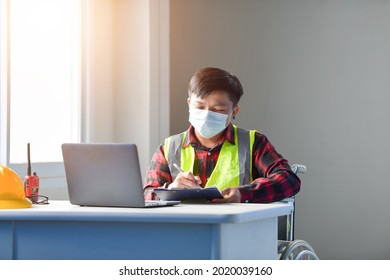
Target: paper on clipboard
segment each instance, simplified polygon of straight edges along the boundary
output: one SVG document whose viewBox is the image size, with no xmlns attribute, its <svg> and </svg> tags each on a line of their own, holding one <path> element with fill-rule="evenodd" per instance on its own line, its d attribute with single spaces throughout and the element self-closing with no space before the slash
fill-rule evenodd
<svg viewBox="0 0 390 280">
<path fill-rule="evenodd" d="M 210 200 L 214 198 L 223 198 L 219 190 L 216 186 L 210 186 L 212 187 L 202 188 L 182 189 L 176 188 L 178 189 L 155 188 L 154 191 L 158 197 L 162 200 L 178 200 L 182 201 L 189 200 Z"/>
</svg>

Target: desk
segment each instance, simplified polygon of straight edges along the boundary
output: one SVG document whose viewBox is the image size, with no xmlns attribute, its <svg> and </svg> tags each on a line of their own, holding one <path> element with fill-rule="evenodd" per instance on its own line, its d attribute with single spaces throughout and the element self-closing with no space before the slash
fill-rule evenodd
<svg viewBox="0 0 390 280">
<path fill-rule="evenodd" d="M 277 251 L 277 217 L 291 212 L 291 206 L 283 203 L 261 204 L 206 204 L 200 205 L 182 204 L 171 207 L 150 208 L 146 209 L 131 208 L 83 207 L 71 205 L 68 201 L 51 201 L 49 205 L 35 205 L 31 208 L 21 209 L 0 210 L 0 259 L 94 259 L 139 259 L 183 259 L 276 259 Z"/>
</svg>

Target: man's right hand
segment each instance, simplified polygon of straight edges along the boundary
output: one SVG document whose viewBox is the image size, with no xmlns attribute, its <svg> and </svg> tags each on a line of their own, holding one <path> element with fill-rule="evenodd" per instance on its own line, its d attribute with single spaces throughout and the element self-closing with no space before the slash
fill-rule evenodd
<svg viewBox="0 0 390 280">
<path fill-rule="evenodd" d="M 183 189 L 186 188 L 199 188 L 201 183 L 202 183 L 199 177 L 198 176 L 194 176 L 191 172 L 180 172 L 173 182 L 169 185 L 168 189 L 177 188 Z"/>
</svg>

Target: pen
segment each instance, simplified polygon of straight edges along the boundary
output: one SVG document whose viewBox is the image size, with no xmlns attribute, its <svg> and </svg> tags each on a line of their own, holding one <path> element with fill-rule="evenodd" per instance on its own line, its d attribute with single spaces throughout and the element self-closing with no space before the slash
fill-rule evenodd
<svg viewBox="0 0 390 280">
<path fill-rule="evenodd" d="M 178 171 L 183 172 L 185 171 L 183 170 L 175 163 L 173 163 L 173 165 Z"/>
<path fill-rule="evenodd" d="M 185 171 L 183 170 L 175 163 L 173 163 L 173 165 L 178 171 L 183 172 Z M 194 183 L 200 188 L 201 188 L 199 184 L 196 182 Z"/>
</svg>

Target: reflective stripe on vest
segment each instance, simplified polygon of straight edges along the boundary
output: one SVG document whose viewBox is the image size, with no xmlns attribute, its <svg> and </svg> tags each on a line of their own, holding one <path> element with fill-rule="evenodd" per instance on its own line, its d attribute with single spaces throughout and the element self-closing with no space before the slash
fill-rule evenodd
<svg viewBox="0 0 390 280">
<path fill-rule="evenodd" d="M 207 187 L 215 185 L 221 190 L 228 187 L 232 187 L 252 183 L 252 149 L 256 130 L 244 130 L 233 125 L 234 129 L 234 138 L 236 145 L 226 141 L 223 144 L 215 167 L 205 186 Z M 195 152 L 193 147 L 190 145 L 183 149 L 183 143 L 186 142 L 187 136 L 187 132 L 184 132 L 165 139 L 165 156 L 167 160 L 171 175 L 173 181 L 180 172 L 173 166 L 174 163 L 179 164 L 182 170 L 194 173 L 193 167 L 194 167 Z"/>
</svg>

